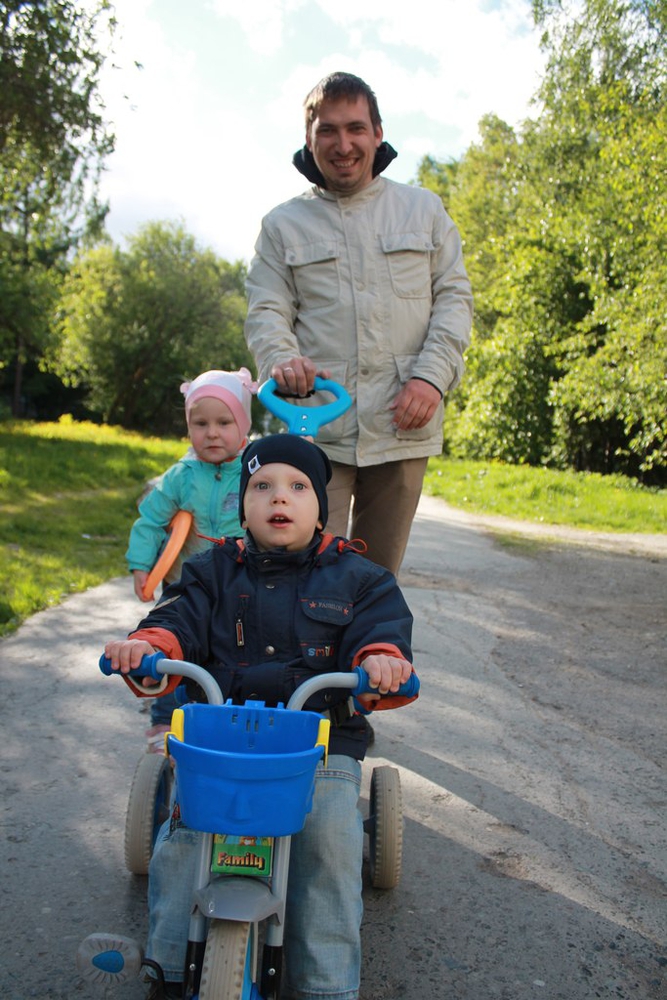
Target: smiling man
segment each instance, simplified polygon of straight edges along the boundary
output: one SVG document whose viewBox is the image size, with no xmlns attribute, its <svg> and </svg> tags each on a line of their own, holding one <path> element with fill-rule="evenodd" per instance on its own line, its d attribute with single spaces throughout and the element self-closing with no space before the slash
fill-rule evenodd
<svg viewBox="0 0 667 1000">
<path fill-rule="evenodd" d="M 380 175 L 397 154 L 385 140 L 376 95 L 361 78 L 345 73 L 335 73 L 321 80 L 305 100 L 306 145 L 294 156 L 294 164 L 314 185 L 309 191 L 275 208 L 264 218 L 247 281 L 249 305 L 245 332 L 262 380 L 272 376 L 285 396 L 307 397 L 300 405 L 319 405 L 323 400 L 310 396 L 316 374 L 344 384 L 355 403 L 341 418 L 321 429 L 317 440 L 332 462 L 327 531 L 364 540 L 369 558 L 397 574 L 405 551 L 429 455 L 441 454 L 444 395 L 459 383 L 472 322 L 472 297 L 457 229 L 434 192 L 386 180 Z"/>
<path fill-rule="evenodd" d="M 373 163 L 383 135 L 381 124 L 373 122 L 367 99 L 361 95 L 355 99 L 333 100 L 323 100 L 311 121 L 307 133 L 307 145 L 325 181 L 326 190 L 348 196 L 354 194 L 370 184 L 373 178 Z"/>
</svg>

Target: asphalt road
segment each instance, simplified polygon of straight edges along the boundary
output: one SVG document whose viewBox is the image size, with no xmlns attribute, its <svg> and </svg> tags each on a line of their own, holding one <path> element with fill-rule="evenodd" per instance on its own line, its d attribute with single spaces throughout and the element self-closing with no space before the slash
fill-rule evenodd
<svg viewBox="0 0 667 1000">
<path fill-rule="evenodd" d="M 362 1000 L 586 1000 L 656 1000 L 667 997 L 667 840 L 665 603 L 667 566 L 664 538 L 640 546 L 599 540 L 595 546 L 507 535 L 501 544 L 482 526 L 426 497 L 421 506 L 400 580 L 415 617 L 415 660 L 424 686 L 418 703 L 376 719 L 377 742 L 364 770 L 387 762 L 401 769 L 405 819 L 404 878 L 394 891 L 366 890 Z M 97 993 L 78 978 L 73 960 L 78 942 L 92 931 L 107 930 L 144 938 L 145 880 L 126 873 L 123 861 L 124 814 L 133 767 L 144 746 L 145 717 L 122 682 L 103 679 L 95 664 L 105 639 L 126 633 L 141 613 L 128 580 L 121 578 L 37 615 L 0 646 L 2 685 L 2 821 L 0 999 L 96 997 L 141 1000 L 145 988 L 138 983 Z"/>
</svg>

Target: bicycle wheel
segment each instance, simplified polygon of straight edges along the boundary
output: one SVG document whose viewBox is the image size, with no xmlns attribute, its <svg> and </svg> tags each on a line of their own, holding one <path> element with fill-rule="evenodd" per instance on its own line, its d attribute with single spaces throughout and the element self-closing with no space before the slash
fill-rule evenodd
<svg viewBox="0 0 667 1000">
<path fill-rule="evenodd" d="M 132 781 L 126 816 L 124 846 L 126 867 L 131 872 L 138 875 L 147 875 L 156 837 L 160 827 L 169 816 L 170 799 L 173 775 L 169 759 L 163 755 L 144 753 L 138 761 Z"/>
<path fill-rule="evenodd" d="M 383 889 L 394 888 L 400 880 L 402 865 L 402 852 L 403 830 L 402 797 L 399 772 L 396 768 L 385 766 L 374 768 L 371 776 L 370 791 L 369 856 L 371 880 L 373 887 Z"/>
<path fill-rule="evenodd" d="M 210 926 L 206 943 L 198 1000 L 249 1000 L 258 995 L 253 985 L 251 934 L 251 924 L 246 922 L 223 920 L 212 920 Z"/>
</svg>

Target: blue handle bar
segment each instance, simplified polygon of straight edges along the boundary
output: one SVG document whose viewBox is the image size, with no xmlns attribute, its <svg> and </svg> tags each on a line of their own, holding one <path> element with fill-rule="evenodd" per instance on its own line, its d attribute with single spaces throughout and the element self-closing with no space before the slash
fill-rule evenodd
<svg viewBox="0 0 667 1000">
<path fill-rule="evenodd" d="M 362 666 L 356 666 L 353 671 L 358 676 L 358 686 L 352 690 L 353 696 L 377 692 L 377 688 L 373 688 L 370 684 L 368 675 Z M 391 696 L 415 697 L 419 693 L 420 687 L 420 682 L 416 673 L 413 673 L 405 683 L 401 684 L 397 692 L 391 692 Z"/>
<path fill-rule="evenodd" d="M 128 674 L 134 678 L 143 677 L 150 677 L 157 681 L 162 680 L 163 672 L 158 667 L 159 662 L 168 658 L 161 652 L 159 651 L 152 654 L 143 656 L 139 667 L 130 671 Z M 99 660 L 99 665 L 101 672 L 107 676 L 115 674 L 120 675 L 120 671 L 114 671 L 111 667 L 111 660 L 103 654 L 102 654 Z"/>
<path fill-rule="evenodd" d="M 160 661 L 169 659 L 160 651 L 144 656 L 139 667 L 130 671 L 129 676 L 136 678 L 148 676 L 157 681 L 161 680 L 164 671 L 159 668 Z M 368 675 L 361 666 L 357 666 L 351 673 L 357 677 L 357 684 L 351 691 L 352 695 L 357 696 L 363 694 L 376 692 L 376 688 L 371 687 Z M 414 697 L 419 693 L 420 685 L 419 678 L 413 672 L 408 681 L 401 685 L 398 691 L 391 694 L 407 697 Z M 103 653 L 99 661 L 100 670 L 108 677 L 114 674 L 120 675 L 120 671 L 112 671 L 111 662 Z"/>
<path fill-rule="evenodd" d="M 277 384 L 275 379 L 270 379 L 263 383 L 256 394 L 266 408 L 286 424 L 289 432 L 297 435 L 315 437 L 322 426 L 334 420 L 346 412 L 352 404 L 352 399 L 344 387 L 335 381 L 317 376 L 314 381 L 314 390 L 330 392 L 336 398 L 331 402 L 318 407 L 306 407 L 293 404 L 275 394 Z"/>
</svg>

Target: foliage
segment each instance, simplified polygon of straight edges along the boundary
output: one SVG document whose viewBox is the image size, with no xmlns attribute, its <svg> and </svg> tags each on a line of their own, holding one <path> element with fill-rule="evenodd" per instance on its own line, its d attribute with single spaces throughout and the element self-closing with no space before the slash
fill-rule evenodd
<svg viewBox="0 0 667 1000">
<path fill-rule="evenodd" d="M 99 233 L 106 212 L 95 196 L 102 162 L 113 146 L 113 139 L 107 132 L 97 94 L 98 75 L 104 58 L 97 49 L 95 28 L 108 3 L 89 14 L 68 0 L 12 0 L 0 3 L 0 86 L 3 97 L 0 106 L 0 333 L 0 368 L 11 364 L 15 375 L 13 412 L 20 410 L 22 369 L 28 358 L 40 359 L 50 342 L 49 318 L 61 270 L 72 247 L 87 234 Z"/>
<path fill-rule="evenodd" d="M 461 230 L 476 303 L 475 329 L 465 381 L 448 405 L 445 426 L 446 446 L 452 455 L 623 473 L 655 482 L 663 482 L 667 461 L 665 433 L 667 349 L 667 171 L 667 100 L 664 3 L 586 0 L 577 19 L 563 10 L 559 1 L 534 3 L 536 19 L 543 28 L 548 63 L 535 120 L 524 122 L 520 135 L 490 116 L 480 123 L 480 142 L 468 150 L 454 171 L 431 160 L 424 162 L 423 182 L 446 193 L 448 207 Z"/>
<path fill-rule="evenodd" d="M 252 364 L 242 335 L 245 308 L 243 264 L 226 264 L 210 250 L 202 250 L 180 224 L 149 223 L 130 239 L 126 252 L 105 244 L 79 254 L 66 281 L 60 303 L 62 343 L 50 362 L 67 382 L 88 387 L 88 406 L 105 420 L 128 428 L 164 433 L 180 432 L 184 428 L 182 399 L 179 393 L 180 382 L 212 367 L 231 368 Z"/>
<path fill-rule="evenodd" d="M 76 423 L 66 418 L 52 424 L 9 422 L 0 426 L 0 636 L 14 629 L 29 615 L 58 601 L 71 592 L 80 591 L 125 572 L 124 554 L 131 525 L 136 516 L 136 501 L 146 481 L 159 474 L 185 452 L 187 442 L 143 437 L 88 423 Z"/>
</svg>

